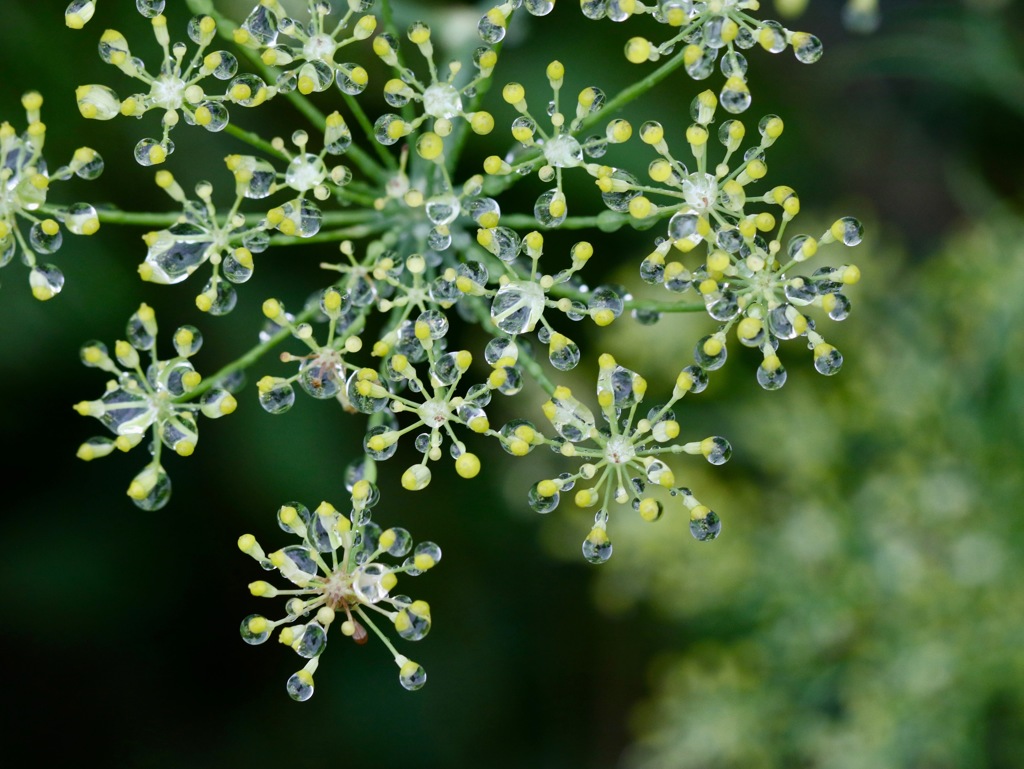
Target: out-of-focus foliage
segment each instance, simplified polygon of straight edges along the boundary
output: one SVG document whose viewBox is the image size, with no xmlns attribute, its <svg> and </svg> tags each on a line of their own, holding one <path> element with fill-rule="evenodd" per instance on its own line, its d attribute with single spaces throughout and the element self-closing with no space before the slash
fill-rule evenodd
<svg viewBox="0 0 1024 769">
<path fill-rule="evenodd" d="M 860 351 L 859 365 L 826 390 L 805 379 L 793 382 L 786 403 L 751 398 L 731 416 L 748 431 L 738 453 L 748 464 L 715 491 L 724 519 L 736 524 L 713 545 L 694 553 L 681 520 L 648 524 L 624 515 L 613 560 L 599 573 L 598 601 L 612 614 L 649 601 L 676 631 L 674 650 L 651 667 L 652 696 L 634 712 L 635 743 L 625 763 L 638 769 L 704 769 L 816 767 L 822 769 L 1016 767 L 1024 751 L 1024 525 L 1024 468 L 1024 361 L 1024 221 L 999 216 L 955 234 L 933 262 L 908 267 L 890 250 L 863 257 L 865 274 L 877 277 L 843 343 Z"/>
</svg>

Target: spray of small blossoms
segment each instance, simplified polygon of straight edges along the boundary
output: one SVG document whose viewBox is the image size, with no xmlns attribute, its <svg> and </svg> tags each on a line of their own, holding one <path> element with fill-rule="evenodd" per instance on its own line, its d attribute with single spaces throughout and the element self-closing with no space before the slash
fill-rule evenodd
<svg viewBox="0 0 1024 769">
<path fill-rule="evenodd" d="M 129 39 L 115 27 L 130 7 L 125 0 L 73 0 L 64 14 L 68 28 L 99 28 L 98 55 L 109 67 L 104 82 L 78 84 L 73 97 L 87 122 L 131 121 L 136 141 L 117 159 L 152 167 L 153 183 L 167 196 L 167 212 L 135 214 L 132 222 L 149 221 L 137 259 L 141 281 L 187 285 L 199 327 L 184 325 L 158 346 L 158 312 L 146 303 L 129 308 L 124 340 L 85 342 L 81 361 L 111 377 L 100 395 L 73 407 L 106 430 L 81 444 L 78 455 L 87 462 L 120 451 L 147 455 L 126 494 L 141 510 L 161 510 L 173 497 L 169 466 L 199 451 L 199 423 L 251 407 L 283 416 L 299 397 L 323 401 L 324 412 L 363 433 L 363 452 L 345 472 L 341 504 L 285 502 L 275 512 L 285 539 L 269 550 L 245 533 L 237 546 L 279 579 L 250 583 L 251 596 L 279 600 L 273 610 L 244 617 L 240 637 L 253 646 L 274 637 L 303 660 L 284 688 L 295 701 L 308 700 L 327 642 L 383 645 L 405 690 L 423 687 L 428 674 L 399 647 L 426 637 L 433 621 L 429 602 L 398 587 L 440 563 L 441 547 L 396 525 L 391 511 L 448 480 L 434 478 L 447 464 L 463 479 L 494 471 L 481 462 L 497 447 L 509 464 L 539 449 L 562 470 L 523 484 L 522 504 L 547 515 L 564 503 L 590 510 L 594 522 L 581 532 L 583 558 L 597 565 L 610 559 L 616 518 L 632 515 L 671 526 L 682 516 L 698 543 L 718 538 L 723 520 L 686 480 L 688 462 L 726 463 L 734 452 L 726 437 L 694 434 L 688 423 L 703 390 L 737 345 L 758 351 L 751 376 L 767 391 L 783 387 L 789 366 L 809 365 L 825 377 L 838 373 L 845 358 L 828 340 L 828 322 L 845 320 L 860 272 L 841 256 L 816 265 L 820 252 L 839 254 L 863 237 L 858 220 L 842 215 L 823 231 L 800 231 L 801 198 L 768 167 L 773 145 L 786 139 L 784 117 L 756 112 L 747 69 L 769 54 L 788 52 L 805 65 L 822 57 L 820 39 L 762 16 L 759 0 L 581 0 L 576 23 L 619 25 L 622 67 L 631 68 L 636 83 L 615 93 L 554 58 L 535 64 L 541 87 L 526 86 L 501 74 L 509 30 L 544 23 L 554 0 L 509 0 L 484 10 L 473 45 L 451 58 L 427 22 L 395 26 L 397 0 L 259 0 L 241 18 L 224 17 L 212 0 L 137 0 L 134 8 L 151 23 L 149 39 Z M 103 226 L 127 224 L 122 210 L 73 201 L 104 168 L 98 153 L 82 146 L 63 167 L 46 164 L 41 94 L 25 94 L 26 128 L 0 124 L 0 267 L 19 255 L 35 298 L 51 301 L 65 286 L 59 268 L 47 262 L 69 234 L 92 236 Z M 664 313 L 704 313 L 709 333 L 671 349 L 679 365 L 673 382 L 651 382 L 591 340 L 612 323 L 654 324 Z M 203 377 L 190 360 L 248 289 L 259 293 L 263 317 L 250 348 Z M 324 269 L 311 301 L 293 307 L 254 280 L 266 253 L 295 248 Z M 595 264 L 608 263 L 601 234 L 625 228 L 645 245 L 633 268 L 662 298 L 642 301 L 617 284 L 592 284 Z M 689 123 L 628 122 L 621 111 L 668 77 L 690 93 Z M 206 134 L 224 148 L 223 163 L 198 184 L 174 142 L 184 131 Z M 235 126 L 236 115 L 297 107 L 303 121 L 286 137 L 263 137 Z M 504 210 L 507 191 L 520 184 L 541 190 L 527 210 Z M 376 476 L 381 462 L 396 464 L 401 487 L 382 495 Z M 472 325 L 484 333 L 480 347 L 459 349 L 453 329 Z M 610 162 L 626 143 L 644 160 L 637 166 Z M 850 0 L 848 16 L 874 13 L 874 3 Z M 522 393 L 545 394 L 532 414 Z M 788 2 L 779 11 L 796 15 L 806 3 Z M 473 169 L 464 161 L 469 149 L 484 161 Z"/>
</svg>

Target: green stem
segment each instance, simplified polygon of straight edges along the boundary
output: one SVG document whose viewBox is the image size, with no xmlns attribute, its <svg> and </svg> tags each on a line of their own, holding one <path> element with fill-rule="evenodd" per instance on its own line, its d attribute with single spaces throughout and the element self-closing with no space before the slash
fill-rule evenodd
<svg viewBox="0 0 1024 769">
<path fill-rule="evenodd" d="M 283 327 L 266 341 L 254 347 L 234 361 L 226 365 L 209 377 L 204 378 L 196 388 L 188 393 L 175 399 L 173 403 L 186 403 L 197 398 L 225 379 L 238 371 L 249 367 L 285 339 L 291 337 L 291 330 L 287 327 Z M 313 304 L 295 317 L 294 322 L 296 324 L 309 320 L 319 311 L 319 305 Z"/>
<path fill-rule="evenodd" d="M 252 146 L 272 156 L 285 161 L 289 160 L 288 156 L 281 151 L 276 149 L 272 144 L 253 132 L 241 128 L 229 122 L 224 130 L 231 135 Z"/>
</svg>

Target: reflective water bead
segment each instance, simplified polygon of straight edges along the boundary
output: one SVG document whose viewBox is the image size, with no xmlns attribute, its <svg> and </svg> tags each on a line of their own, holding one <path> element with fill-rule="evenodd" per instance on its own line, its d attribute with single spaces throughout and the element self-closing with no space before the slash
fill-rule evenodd
<svg viewBox="0 0 1024 769">
<path fill-rule="evenodd" d="M 393 527 L 384 531 L 379 540 L 379 546 L 384 548 L 389 554 L 398 557 L 403 557 L 411 550 L 412 544 L 412 538 L 409 531 L 400 527 Z"/>
<path fill-rule="evenodd" d="M 601 564 L 607 562 L 612 554 L 612 544 L 608 536 L 606 531 L 603 527 L 595 526 L 590 532 L 584 541 L 582 547 L 582 551 L 585 559 L 589 562 L 595 564 Z"/>
<path fill-rule="evenodd" d="M 309 622 L 305 627 L 299 639 L 293 643 L 293 647 L 297 654 L 302 657 L 308 659 L 314 658 L 322 653 L 327 643 L 327 636 L 323 627 L 316 622 Z"/>
<path fill-rule="evenodd" d="M 715 512 L 702 505 L 697 505 L 690 512 L 690 533 L 696 540 L 701 542 L 714 540 L 719 536 L 721 529 L 721 520 Z"/>
<path fill-rule="evenodd" d="M 282 414 L 291 408 L 295 401 L 295 395 L 293 387 L 285 379 L 263 378 L 258 385 L 258 397 L 261 407 L 270 414 Z"/>
<path fill-rule="evenodd" d="M 237 293 L 233 286 L 225 280 L 221 280 L 214 277 L 206 283 L 202 292 L 197 299 L 197 306 L 214 316 L 221 316 L 230 313 L 237 304 Z"/>
<path fill-rule="evenodd" d="M 549 165 L 556 168 L 573 167 L 582 164 L 583 156 L 582 145 L 570 134 L 564 133 L 557 136 L 544 144 L 543 151 L 545 159 Z"/>
<path fill-rule="evenodd" d="M 721 338 L 716 335 L 709 335 L 704 337 L 695 345 L 694 356 L 697 364 L 706 370 L 717 370 L 723 366 L 727 358 L 727 348 Z"/>
<path fill-rule="evenodd" d="M 220 80 L 229 80 L 234 77 L 237 72 L 238 64 L 237 58 L 231 53 L 224 50 L 214 52 L 219 61 L 213 70 L 214 77 Z"/>
<path fill-rule="evenodd" d="M 859 221 L 853 217 L 843 217 L 836 221 L 829 230 L 834 238 L 841 241 L 845 246 L 856 246 L 861 242 L 863 235 L 863 227 Z"/>
<path fill-rule="evenodd" d="M 244 642 L 250 645 L 256 645 L 264 643 L 270 637 L 271 626 L 263 616 L 257 614 L 253 614 L 246 617 L 242 622 L 240 626 L 240 634 Z"/>
<path fill-rule="evenodd" d="M 507 358 L 514 363 L 518 358 L 518 348 L 513 340 L 501 338 L 492 338 L 485 347 L 484 356 L 487 363 L 493 366 L 499 362 L 497 361 Z"/>
<path fill-rule="evenodd" d="M 579 363 L 581 356 L 580 348 L 572 341 L 560 334 L 553 334 L 549 346 L 549 361 L 554 368 L 561 371 L 568 371 L 574 368 Z"/>
<path fill-rule="evenodd" d="M 560 495 L 557 490 L 549 496 L 541 495 L 541 486 L 545 483 L 552 483 L 549 481 L 541 481 L 533 485 L 528 492 L 527 499 L 529 505 L 531 509 L 538 513 L 544 514 L 549 513 L 557 508 L 560 501 Z"/>
<path fill-rule="evenodd" d="M 29 274 L 29 283 L 32 294 L 37 300 L 46 301 L 59 294 L 63 287 L 65 278 L 61 270 L 52 264 L 34 265 Z"/>
<path fill-rule="evenodd" d="M 766 20 L 761 23 L 761 27 L 758 34 L 758 41 L 763 48 L 772 53 L 778 53 L 784 50 L 787 46 L 786 31 L 779 22 L 771 20 Z"/>
<path fill-rule="evenodd" d="M 735 77 L 745 79 L 748 67 L 748 63 L 745 56 L 737 51 L 728 51 L 722 55 L 719 65 L 720 71 L 726 78 Z"/>
<path fill-rule="evenodd" d="M 804 32 L 796 32 L 792 34 L 791 43 L 795 57 L 801 62 L 806 64 L 815 63 L 821 58 L 823 51 L 823 46 L 820 40 L 814 35 Z"/>
<path fill-rule="evenodd" d="M 313 676 L 307 670 L 300 670 L 289 677 L 286 684 L 286 691 L 291 698 L 296 701 L 305 701 L 311 698 L 314 692 Z"/>
<path fill-rule="evenodd" d="M 615 169 L 609 178 L 611 182 L 611 190 L 602 192 L 602 199 L 605 205 L 613 211 L 623 213 L 628 211 L 630 201 L 641 194 L 637 188 L 638 184 L 636 177 L 621 169 Z"/>
<path fill-rule="evenodd" d="M 151 166 L 163 163 L 167 156 L 171 154 L 174 150 L 174 143 L 169 139 L 162 143 L 150 138 L 144 138 L 138 142 L 134 150 L 134 156 L 137 162 L 143 166 Z"/>
<path fill-rule="evenodd" d="M 299 192 L 310 190 L 322 184 L 326 180 L 328 174 L 326 166 L 318 156 L 308 153 L 304 153 L 292 159 L 285 173 L 285 184 Z"/>
<path fill-rule="evenodd" d="M 743 113 L 750 105 L 752 100 L 749 89 L 744 81 L 738 76 L 734 76 L 727 79 L 719 95 L 720 102 L 725 110 L 733 114 Z"/>
<path fill-rule="evenodd" d="M 299 383 L 305 392 L 314 398 L 324 400 L 336 397 L 343 386 L 343 372 L 334 355 L 329 354 L 314 357 L 302 363 L 299 374 Z"/>
<path fill-rule="evenodd" d="M 795 305 L 805 305 L 810 304 L 814 300 L 818 293 L 816 285 L 804 276 L 795 276 L 785 283 L 783 288 L 786 298 Z"/>
<path fill-rule="evenodd" d="M 149 465 L 140 472 L 132 481 L 127 492 L 133 503 L 142 510 L 153 511 L 163 508 L 169 500 L 171 495 L 171 480 L 161 465 Z"/>
<path fill-rule="evenodd" d="M 70 232 L 77 235 L 90 235 L 96 232 L 99 227 L 99 221 L 96 210 L 92 205 L 85 203 L 75 203 L 68 208 L 64 216 L 64 224 Z"/>
<path fill-rule="evenodd" d="M 394 620 L 395 629 L 403 639 L 411 641 L 418 641 L 423 639 L 428 633 L 431 627 L 431 621 L 429 605 L 424 601 L 409 602 L 399 611 Z M 397 602 L 397 598 L 393 599 Z"/>
<path fill-rule="evenodd" d="M 452 223 L 458 216 L 461 212 L 461 204 L 456 196 L 449 194 L 442 194 L 431 198 L 426 201 L 424 208 L 428 219 L 435 225 L 447 225 Z"/>
<path fill-rule="evenodd" d="M 391 434 L 393 430 L 385 425 L 378 425 L 369 430 L 362 441 L 362 450 L 379 463 L 392 458 L 398 449 L 398 441 Z M 382 438 L 375 441 L 374 438 Z"/>
<path fill-rule="evenodd" d="M 148 248 L 144 263 L 148 266 L 147 279 L 154 283 L 173 284 L 183 281 L 208 259 L 212 238 L 206 230 L 192 223 L 183 222 L 172 225 L 169 229 L 160 231 L 147 236 Z"/>
<path fill-rule="evenodd" d="M 504 38 L 506 33 L 506 28 L 504 24 L 499 24 L 492 21 L 489 14 L 485 14 L 480 19 L 478 23 L 477 30 L 479 36 L 485 43 L 494 44 L 501 42 Z"/>
<path fill-rule="evenodd" d="M 451 233 L 447 227 L 434 227 L 429 232 L 427 238 L 427 244 L 428 248 L 434 251 L 444 251 L 452 244 L 452 237 Z"/>
<path fill-rule="evenodd" d="M 399 677 L 402 687 L 410 691 L 418 690 L 426 683 L 427 677 L 425 669 L 417 663 L 406 659 L 400 668 L 400 673 Z"/>
<path fill-rule="evenodd" d="M 802 330 L 797 328 L 798 323 L 794 320 L 802 316 L 792 305 L 782 304 L 770 310 L 768 314 L 768 326 L 770 330 L 776 337 L 786 340 L 795 338 Z"/>
<path fill-rule="evenodd" d="M 718 436 L 714 436 L 704 439 L 701 443 L 701 452 L 710 464 L 715 465 L 722 465 L 729 461 L 733 452 L 731 445 L 725 438 Z"/>
<path fill-rule="evenodd" d="M 832 293 L 823 298 L 823 303 L 827 310 L 830 318 L 835 321 L 840 321 L 844 320 L 848 317 L 851 310 L 851 304 L 848 298 L 844 295 L 840 293 Z"/>
<path fill-rule="evenodd" d="M 387 406 L 388 398 L 388 392 L 376 380 L 374 371 L 366 369 L 353 372 L 349 377 L 347 383 L 347 393 L 350 401 L 355 408 L 362 413 L 369 414 L 379 412 Z"/>
<path fill-rule="evenodd" d="M 449 323 L 445 315 L 439 311 L 435 310 L 427 310 L 419 315 L 416 320 L 416 325 L 424 324 L 428 330 L 430 338 L 434 340 L 438 340 L 445 336 L 449 329 Z M 417 328 L 417 336 L 419 333 Z"/>
<path fill-rule="evenodd" d="M 564 196 L 557 188 L 543 193 L 537 198 L 534 207 L 534 215 L 539 224 L 545 227 L 556 227 L 562 224 L 567 216 L 567 208 L 564 200 Z"/>
<path fill-rule="evenodd" d="M 237 284 L 243 283 L 249 280 L 253 274 L 251 253 L 244 249 L 238 249 L 225 255 L 221 263 L 221 272 L 226 279 L 231 282 Z"/>
<path fill-rule="evenodd" d="M 545 309 L 545 295 L 542 287 L 534 281 L 509 281 L 498 289 L 492 302 L 490 313 L 497 327 L 509 335 L 516 335 L 534 330 Z"/>
<path fill-rule="evenodd" d="M 724 290 L 718 295 L 711 294 L 705 297 L 706 307 L 709 315 L 714 319 L 723 322 L 729 321 L 739 313 L 739 306 L 737 294 L 729 290 Z"/>
<path fill-rule="evenodd" d="M 499 226 L 487 231 L 487 250 L 504 262 L 510 263 L 520 254 L 521 244 L 519 236 L 515 231 L 507 227 Z"/>
<path fill-rule="evenodd" d="M 700 53 L 685 64 L 685 70 L 690 77 L 695 80 L 701 80 L 705 79 L 711 75 L 714 69 L 715 62 L 718 54 L 718 50 L 713 48 L 702 48 Z"/>
<path fill-rule="evenodd" d="M 439 546 L 435 543 L 429 541 L 425 541 L 418 544 L 415 548 L 412 556 L 406 559 L 403 565 L 406 569 L 406 573 L 413 576 L 417 576 L 423 572 L 428 570 L 434 566 L 441 560 L 442 552 Z"/>
<path fill-rule="evenodd" d="M 843 364 L 843 357 L 837 349 L 825 343 L 821 343 L 816 346 L 814 350 L 814 366 L 818 373 L 828 376 L 832 376 L 839 372 Z"/>
<path fill-rule="evenodd" d="M 610 311 L 614 318 L 620 317 L 624 309 L 624 301 L 623 296 L 627 294 L 621 286 L 605 286 L 596 286 L 589 298 L 588 304 L 590 312 Z"/>
<path fill-rule="evenodd" d="M 376 604 L 386 597 L 395 579 L 391 571 L 382 565 L 374 562 L 361 567 L 353 574 L 352 588 L 359 600 L 364 603 L 371 604 Z"/>
<path fill-rule="evenodd" d="M 788 375 L 784 366 L 775 358 L 774 361 L 767 360 L 760 365 L 756 372 L 756 378 L 759 385 L 766 390 L 772 391 L 777 390 L 784 386 Z"/>
<path fill-rule="evenodd" d="M 48 219 L 34 223 L 30 229 L 29 240 L 33 250 L 39 253 L 48 254 L 56 252 L 62 246 L 62 233 L 56 221 L 52 219 Z"/>
<path fill-rule="evenodd" d="M 93 180 L 97 178 L 101 175 L 104 168 L 104 162 L 99 153 L 89 150 L 86 154 L 87 159 L 79 165 L 75 166 L 75 174 L 80 178 L 87 180 Z"/>
<path fill-rule="evenodd" d="M 692 383 L 689 392 L 696 394 L 701 392 L 707 387 L 709 379 L 707 374 L 703 368 L 695 365 L 691 365 L 684 368 L 681 372 L 687 375 Z"/>
</svg>

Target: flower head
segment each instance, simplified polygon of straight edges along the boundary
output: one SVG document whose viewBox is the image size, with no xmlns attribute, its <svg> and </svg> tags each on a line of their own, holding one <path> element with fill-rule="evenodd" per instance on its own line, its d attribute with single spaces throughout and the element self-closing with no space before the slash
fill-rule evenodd
<svg viewBox="0 0 1024 769">
<path fill-rule="evenodd" d="M 362 66 L 354 63 L 337 61 L 336 57 L 342 49 L 354 42 L 367 39 L 376 30 L 376 18 L 369 14 L 354 18 L 372 7 L 374 0 L 350 0 L 342 17 L 333 26 L 328 20 L 332 10 L 330 4 L 321 0 L 307 0 L 309 23 L 304 25 L 290 15 L 278 0 L 265 0 L 258 4 L 234 33 L 235 42 L 261 51 L 262 62 L 278 68 L 283 71 L 274 85 L 278 93 L 296 90 L 304 94 L 324 91 L 334 82 L 344 94 L 355 95 L 365 90 L 369 75 Z"/>
<path fill-rule="evenodd" d="M 234 413 L 237 403 L 232 393 L 220 387 L 206 388 L 197 404 L 188 401 L 198 394 L 202 379 L 189 360 L 202 346 L 202 335 L 190 325 L 178 328 L 173 337 L 176 357 L 160 361 L 156 356 L 157 325 L 154 310 L 143 303 L 128 321 L 126 339 L 116 342 L 114 359 L 110 357 L 107 347 L 99 341 L 88 342 L 81 349 L 82 363 L 114 375 L 100 399 L 77 403 L 74 408 L 79 414 L 96 418 L 117 437 L 112 439 L 103 436 L 91 438 L 79 447 L 78 457 L 87 461 L 108 455 L 115 449 L 129 451 L 150 435 L 149 449 L 153 460 L 131 481 L 127 494 L 143 510 L 157 510 L 168 502 L 171 491 L 170 480 L 160 461 L 163 446 L 182 456 L 191 456 L 199 439 L 196 415 L 200 412 L 211 419 Z M 139 352 L 148 354 L 149 362 L 144 368 Z"/>
<path fill-rule="evenodd" d="M 548 63 L 546 75 L 553 94 L 548 107 L 550 129 L 545 129 L 529 108 L 524 87 L 517 82 L 507 83 L 502 92 L 503 99 L 520 114 L 511 124 L 512 137 L 521 145 L 519 153 L 511 153 L 504 159 L 494 155 L 485 159 L 484 168 L 488 174 L 497 176 L 524 175 L 536 171 L 541 181 L 547 183 L 554 181 L 555 187 L 543 193 L 535 202 L 534 213 L 540 225 L 547 227 L 558 227 L 569 213 L 563 187 L 563 169 L 579 167 L 596 176 L 601 166 L 585 160 L 599 158 L 605 154 L 608 145 L 626 142 L 633 133 L 628 120 L 616 119 L 609 122 L 603 135 L 583 135 L 605 104 L 605 92 L 594 86 L 583 88 L 578 94 L 571 114 L 566 114 L 567 110 L 561 95 L 565 74 L 565 67 L 558 60 Z"/>
<path fill-rule="evenodd" d="M 395 68 L 402 76 L 389 80 L 384 87 L 384 97 L 390 106 L 401 109 L 414 102 L 421 113 L 409 120 L 393 113 L 387 113 L 378 118 L 374 126 L 375 135 L 380 144 L 391 145 L 414 132 L 428 119 L 432 119 L 431 128 L 417 144 L 418 153 L 427 160 L 437 160 L 443 152 L 443 140 L 452 133 L 455 118 L 465 120 L 474 132 L 482 135 L 490 133 L 494 125 L 493 117 L 485 110 L 467 111 L 464 101 L 472 98 L 480 84 L 489 77 L 497 61 L 497 54 L 488 47 L 480 47 L 473 53 L 473 63 L 476 73 L 469 81 L 461 85 L 455 85 L 463 69 L 462 61 L 449 61 L 447 77 L 442 78 L 434 60 L 430 26 L 423 22 L 414 22 L 408 29 L 408 38 L 418 49 L 428 64 L 429 82 L 422 82 L 411 69 L 401 67 L 398 58 L 398 43 L 390 34 L 383 33 L 374 39 L 374 51 L 388 65 Z"/>
<path fill-rule="evenodd" d="M 309 699 L 314 691 L 313 677 L 329 638 L 329 628 L 337 619 L 342 635 L 361 645 L 367 642 L 369 631 L 376 635 L 392 654 L 399 671 L 400 684 L 409 691 L 421 688 L 427 679 L 423 667 L 398 652 L 373 619 L 386 619 L 403 639 L 416 642 L 426 636 L 432 624 L 429 604 L 393 593 L 400 575 L 417 576 L 434 567 L 441 559 L 441 549 L 432 542 L 421 542 L 414 547 L 410 533 L 402 528 L 382 529 L 371 520 L 370 510 L 379 502 L 379 490 L 366 479 L 357 481 L 351 489 L 351 511 L 346 518 L 331 504 L 323 501 L 313 512 L 296 501 L 282 506 L 277 513 L 279 527 L 299 537 L 302 542 L 266 554 L 251 534 L 239 538 L 238 547 L 268 570 L 275 570 L 295 588 L 279 589 L 262 580 L 248 585 L 253 596 L 269 598 L 288 596 L 283 619 L 271 620 L 258 613 L 245 617 L 239 630 L 244 641 L 252 645 L 264 643 L 278 627 L 278 640 L 309 661 L 286 681 L 287 694 L 299 702 Z M 403 560 L 387 564 L 384 555 Z"/>
<path fill-rule="evenodd" d="M 78 235 L 92 235 L 99 229 L 100 223 L 95 207 L 87 203 L 77 203 L 65 208 L 47 206 L 50 186 L 54 181 L 66 181 L 75 176 L 85 179 L 95 179 L 103 171 L 103 159 L 89 147 L 78 148 L 68 164 L 50 172 L 42 153 L 45 141 L 46 127 L 39 117 L 43 99 L 39 93 L 30 92 L 21 97 L 29 125 L 21 136 L 7 121 L 0 124 L 0 268 L 9 263 L 19 251 L 23 262 L 30 268 L 29 282 L 33 295 L 41 301 L 51 299 L 62 290 L 64 283 L 63 273 L 53 264 L 39 264 L 39 257 L 57 252 L 63 241 L 61 222 L 70 233 Z M 21 230 L 21 221 L 28 224 L 28 238 Z"/>
<path fill-rule="evenodd" d="M 108 120 L 120 115 L 139 118 L 151 111 L 161 111 L 161 138 L 144 138 L 135 146 L 134 155 L 139 163 L 146 166 L 162 163 L 175 149 L 169 134 L 183 116 L 186 123 L 199 125 L 212 132 L 221 131 L 229 123 L 228 102 L 247 107 L 257 106 L 274 95 L 275 89 L 265 84 L 259 77 L 249 74 L 237 76 L 237 58 L 227 51 L 206 52 L 216 36 L 216 23 L 211 16 L 194 16 L 188 24 L 188 35 L 198 48 L 186 62 L 188 46 L 181 42 L 171 44 L 165 15 L 144 13 L 151 18 L 154 35 L 163 51 L 159 73 L 151 75 L 140 58 L 134 56 L 124 35 L 113 29 L 106 30 L 99 41 L 100 57 L 149 89 L 121 100 L 111 88 L 97 84 L 79 86 L 76 93 L 79 110 L 86 119 Z M 201 83 L 211 76 L 217 80 L 231 80 L 224 94 L 208 93 Z"/>
<path fill-rule="evenodd" d="M 592 563 L 604 563 L 612 554 L 612 545 L 606 531 L 611 504 L 630 505 L 648 522 L 662 517 L 663 504 L 647 489 L 660 487 L 681 498 L 689 514 L 691 531 L 699 541 L 714 539 L 721 529 L 718 515 L 699 503 L 688 489 L 676 486 L 675 475 L 662 456 L 682 453 L 703 455 L 711 464 L 722 465 L 732 456 L 731 446 L 724 438 L 713 436 L 699 441 L 677 443 L 680 427 L 671 408 L 689 392 L 699 392 L 707 383 L 706 375 L 699 366 L 689 366 L 681 372 L 668 402 L 650 409 L 644 418 L 636 419 L 647 389 L 647 382 L 636 373 L 619 365 L 610 354 L 600 356 L 597 386 L 597 399 L 605 425 L 599 426 L 592 411 L 563 386 L 557 386 L 542 410 L 561 438 L 547 440 L 563 457 L 586 460 L 575 473 L 564 473 L 555 478 L 542 480 L 532 487 L 528 496 L 531 507 L 538 512 L 549 513 L 558 506 L 561 494 L 570 491 L 581 481 L 592 482 L 590 487 L 576 491 L 575 503 L 582 508 L 599 507 L 593 527 L 583 544 L 583 555 Z"/>
<path fill-rule="evenodd" d="M 704 80 L 714 72 L 716 61 L 725 80 L 719 95 L 725 109 L 733 113 L 741 113 L 749 107 L 751 98 L 746 76 L 748 64 L 742 51 L 758 46 L 774 54 L 791 47 L 798 61 L 811 64 L 821 58 L 823 49 L 821 41 L 812 34 L 787 29 L 777 21 L 759 19 L 751 14 L 760 8 L 760 0 L 658 0 L 650 5 L 634 0 L 580 0 L 584 15 L 596 19 L 604 17 L 621 22 L 634 15 L 649 14 L 662 24 L 679 30 L 661 43 L 654 43 L 643 37 L 633 37 L 625 45 L 625 56 L 631 62 L 637 64 L 658 60 L 674 52 L 680 44 L 685 44 L 680 52 L 685 70 L 694 80 Z"/>
</svg>

